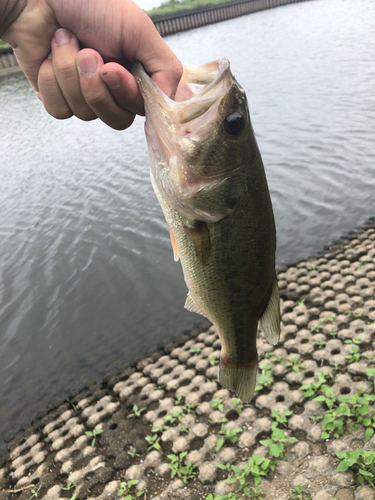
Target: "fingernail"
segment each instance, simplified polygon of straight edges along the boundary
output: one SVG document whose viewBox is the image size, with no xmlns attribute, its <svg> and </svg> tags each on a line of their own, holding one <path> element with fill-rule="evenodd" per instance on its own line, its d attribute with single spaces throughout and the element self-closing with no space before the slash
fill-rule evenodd
<svg viewBox="0 0 375 500">
<path fill-rule="evenodd" d="M 58 30 L 57 30 L 54 36 L 55 42 L 57 46 L 60 46 L 70 42 L 72 38 L 71 32 L 62 28 Z"/>
<path fill-rule="evenodd" d="M 102 77 L 106 84 L 110 89 L 116 89 L 120 88 L 120 79 L 118 75 L 114 72 L 109 71 L 109 72 L 102 73 Z"/>
<path fill-rule="evenodd" d="M 50 51 L 48 55 L 47 59 L 52 59 L 52 51 Z"/>
<path fill-rule="evenodd" d="M 86 76 L 84 77 L 89 77 L 93 76 L 96 72 L 97 68 L 97 61 L 95 57 L 90 55 L 86 55 L 88 56 L 82 56 L 77 58 L 78 60 L 78 64 L 81 75 Z"/>
</svg>

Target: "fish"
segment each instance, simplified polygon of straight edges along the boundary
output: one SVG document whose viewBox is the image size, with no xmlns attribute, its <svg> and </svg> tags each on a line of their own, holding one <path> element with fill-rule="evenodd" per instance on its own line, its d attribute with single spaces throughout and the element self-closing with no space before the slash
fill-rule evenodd
<svg viewBox="0 0 375 500">
<path fill-rule="evenodd" d="M 184 65 L 183 74 L 174 100 L 166 96 L 148 75 L 140 62 L 135 63 L 132 70 L 144 100 L 145 110 L 145 131 L 149 152 L 151 182 L 167 222 L 175 261 L 180 259 L 188 293 L 185 306 L 189 311 L 203 315 L 214 325 L 221 342 L 219 381 L 222 386 L 233 392 L 245 403 L 250 402 L 255 390 L 258 367 L 257 338 L 258 322 L 268 342 L 277 345 L 280 334 L 280 301 L 275 268 L 276 232 L 273 211 L 263 163 L 252 126 L 245 92 L 232 74 L 229 61 L 225 57 L 201 66 Z"/>
</svg>

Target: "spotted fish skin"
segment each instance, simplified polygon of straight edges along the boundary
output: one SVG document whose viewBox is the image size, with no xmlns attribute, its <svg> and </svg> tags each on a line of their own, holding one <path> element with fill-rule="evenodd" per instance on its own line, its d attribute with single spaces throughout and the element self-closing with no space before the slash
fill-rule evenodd
<svg viewBox="0 0 375 500">
<path fill-rule="evenodd" d="M 146 120 L 145 130 L 148 143 L 153 187 L 169 227 L 175 260 L 180 258 L 185 280 L 189 291 L 185 306 L 189 310 L 203 315 L 215 325 L 222 344 L 219 380 L 222 385 L 235 393 L 244 402 L 250 402 L 255 389 L 258 360 L 256 345 L 258 321 L 270 344 L 278 343 L 280 328 L 279 296 L 275 271 L 276 232 L 271 202 L 263 165 L 252 127 L 245 93 L 232 75 L 228 61 L 223 58 L 200 67 L 186 66 L 174 102 L 165 96 L 146 74 L 141 64 L 137 64 L 133 69 L 145 102 Z"/>
</svg>

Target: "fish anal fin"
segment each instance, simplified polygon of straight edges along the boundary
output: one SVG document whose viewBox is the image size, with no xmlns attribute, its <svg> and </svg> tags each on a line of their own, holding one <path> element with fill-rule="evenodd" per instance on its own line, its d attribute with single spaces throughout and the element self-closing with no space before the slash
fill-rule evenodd
<svg viewBox="0 0 375 500">
<path fill-rule="evenodd" d="M 184 226 L 185 231 L 189 234 L 193 242 L 198 260 L 203 265 L 207 264 L 210 253 L 211 247 L 211 243 L 209 230 L 206 223 L 201 221 L 195 221 L 193 227 Z"/>
<path fill-rule="evenodd" d="M 184 307 L 191 312 L 195 312 L 194 313 L 200 314 L 206 317 L 205 312 L 204 314 L 198 305 L 197 305 L 190 292 L 189 291 Z"/>
<path fill-rule="evenodd" d="M 251 400 L 255 390 L 258 366 L 257 356 L 254 360 L 247 363 L 237 363 L 228 359 L 222 355 L 220 358 L 219 383 L 225 388 L 236 393 L 239 399 L 245 403 L 249 403 Z"/>
<path fill-rule="evenodd" d="M 172 246 L 174 258 L 175 261 L 178 261 L 180 257 L 179 252 L 177 241 L 175 236 L 172 230 L 168 225 L 170 237 L 170 239 Z"/>
<path fill-rule="evenodd" d="M 271 345 L 275 345 L 278 343 L 280 336 L 280 300 L 277 279 L 275 275 L 272 290 L 268 304 L 260 320 L 260 326 L 267 340 Z"/>
</svg>

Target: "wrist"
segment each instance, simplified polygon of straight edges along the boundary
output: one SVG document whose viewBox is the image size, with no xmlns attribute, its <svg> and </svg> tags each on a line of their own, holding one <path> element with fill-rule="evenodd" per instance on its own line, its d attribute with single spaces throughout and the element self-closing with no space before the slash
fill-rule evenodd
<svg viewBox="0 0 375 500">
<path fill-rule="evenodd" d="M 0 39 L 7 41 L 7 33 L 12 24 L 15 22 L 25 7 L 28 0 L 0 0 Z"/>
</svg>

